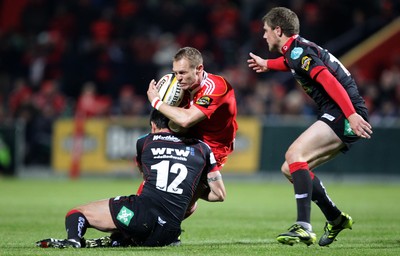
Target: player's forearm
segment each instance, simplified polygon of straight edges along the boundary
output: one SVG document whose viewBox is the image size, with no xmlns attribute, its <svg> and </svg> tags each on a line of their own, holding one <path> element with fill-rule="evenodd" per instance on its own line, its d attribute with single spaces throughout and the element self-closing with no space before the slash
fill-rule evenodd
<svg viewBox="0 0 400 256">
<path fill-rule="evenodd" d="M 193 115 L 191 111 L 193 110 L 177 107 L 171 106 L 167 104 L 162 104 L 158 110 L 165 115 L 165 116 L 176 124 L 184 128 L 188 128 L 194 125 L 198 122 L 200 121 L 200 119 Z"/>
<path fill-rule="evenodd" d="M 222 178 L 221 174 L 216 174 L 212 175 L 207 177 L 209 178 L 207 178 L 210 189 L 210 194 L 209 192 L 208 197 L 207 201 L 214 202 L 220 202 L 224 201 L 226 196 L 226 192 Z"/>
<path fill-rule="evenodd" d="M 207 201 L 212 202 L 223 202 L 225 199 L 225 195 L 220 194 L 220 193 L 218 194 L 213 191 L 211 191 L 208 196 Z"/>
</svg>

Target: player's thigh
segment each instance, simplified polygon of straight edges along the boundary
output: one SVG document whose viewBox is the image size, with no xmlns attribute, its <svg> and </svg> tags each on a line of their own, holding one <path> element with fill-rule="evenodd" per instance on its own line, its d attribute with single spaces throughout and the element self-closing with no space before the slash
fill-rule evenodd
<svg viewBox="0 0 400 256">
<path fill-rule="evenodd" d="M 310 161 L 308 163 L 310 170 L 312 170 L 321 165 L 329 161 L 338 155 L 342 151 L 339 149 L 335 150 L 333 150 L 333 151 L 329 153 L 324 156 L 320 157 Z"/>
<path fill-rule="evenodd" d="M 96 201 L 77 207 L 76 209 L 83 213 L 91 226 L 99 230 L 106 231 L 111 231 L 116 229 L 116 227 L 114 223 L 110 212 L 109 205 L 109 199 L 105 199 L 103 200 Z"/>
<path fill-rule="evenodd" d="M 295 162 L 305 162 L 309 163 L 314 161 L 318 162 L 319 159 L 329 159 L 332 155 L 336 155 L 339 150 L 344 146 L 343 142 L 340 139 L 330 127 L 325 123 L 321 121 L 316 121 L 297 138 L 290 146 L 287 152 L 286 151 L 285 159 L 288 164 Z"/>
</svg>

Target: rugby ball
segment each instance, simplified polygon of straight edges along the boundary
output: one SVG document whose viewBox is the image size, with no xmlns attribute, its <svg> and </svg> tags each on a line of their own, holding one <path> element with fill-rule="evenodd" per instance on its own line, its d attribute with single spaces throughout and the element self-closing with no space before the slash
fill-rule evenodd
<svg viewBox="0 0 400 256">
<path fill-rule="evenodd" d="M 183 98 L 184 94 L 184 92 L 180 86 L 175 76 L 175 74 L 171 73 L 169 73 L 165 75 L 157 82 L 156 86 L 158 90 L 160 97 L 160 98 L 163 102 L 173 106 L 179 106 Z"/>
</svg>

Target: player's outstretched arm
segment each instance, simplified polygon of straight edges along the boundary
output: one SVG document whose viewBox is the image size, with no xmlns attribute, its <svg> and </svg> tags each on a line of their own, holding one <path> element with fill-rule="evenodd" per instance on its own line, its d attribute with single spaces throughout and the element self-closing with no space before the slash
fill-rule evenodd
<svg viewBox="0 0 400 256">
<path fill-rule="evenodd" d="M 224 184 L 221 173 L 219 171 L 216 171 L 208 173 L 207 178 L 208 183 L 210 188 L 210 192 L 208 195 L 208 201 L 213 202 L 220 202 L 224 201 L 226 196 L 226 192 Z"/>
<path fill-rule="evenodd" d="M 249 68 L 252 68 L 255 72 L 259 73 L 268 71 L 267 64 L 267 60 L 260 57 L 250 52 L 249 55 L 250 55 L 250 59 L 247 60 Z"/>
<path fill-rule="evenodd" d="M 264 59 L 252 53 L 249 53 L 249 54 L 251 58 L 247 60 L 248 64 L 248 66 L 258 73 L 265 72 L 270 70 L 281 71 L 289 71 L 289 67 L 285 64 L 285 60 L 283 56 L 273 59 Z"/>
</svg>

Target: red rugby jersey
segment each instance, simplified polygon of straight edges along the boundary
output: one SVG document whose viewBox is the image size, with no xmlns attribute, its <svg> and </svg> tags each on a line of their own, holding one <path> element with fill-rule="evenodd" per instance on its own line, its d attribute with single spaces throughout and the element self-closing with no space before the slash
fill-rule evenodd
<svg viewBox="0 0 400 256">
<path fill-rule="evenodd" d="M 189 132 L 191 136 L 202 140 L 210 146 L 216 158 L 223 158 L 233 151 L 233 143 L 238 127 L 236 120 L 237 112 L 237 108 L 235 94 L 232 87 L 223 77 L 204 72 L 203 78 L 199 86 L 190 92 L 190 101 L 189 106 L 194 105 L 208 117 L 190 128 Z"/>
</svg>

